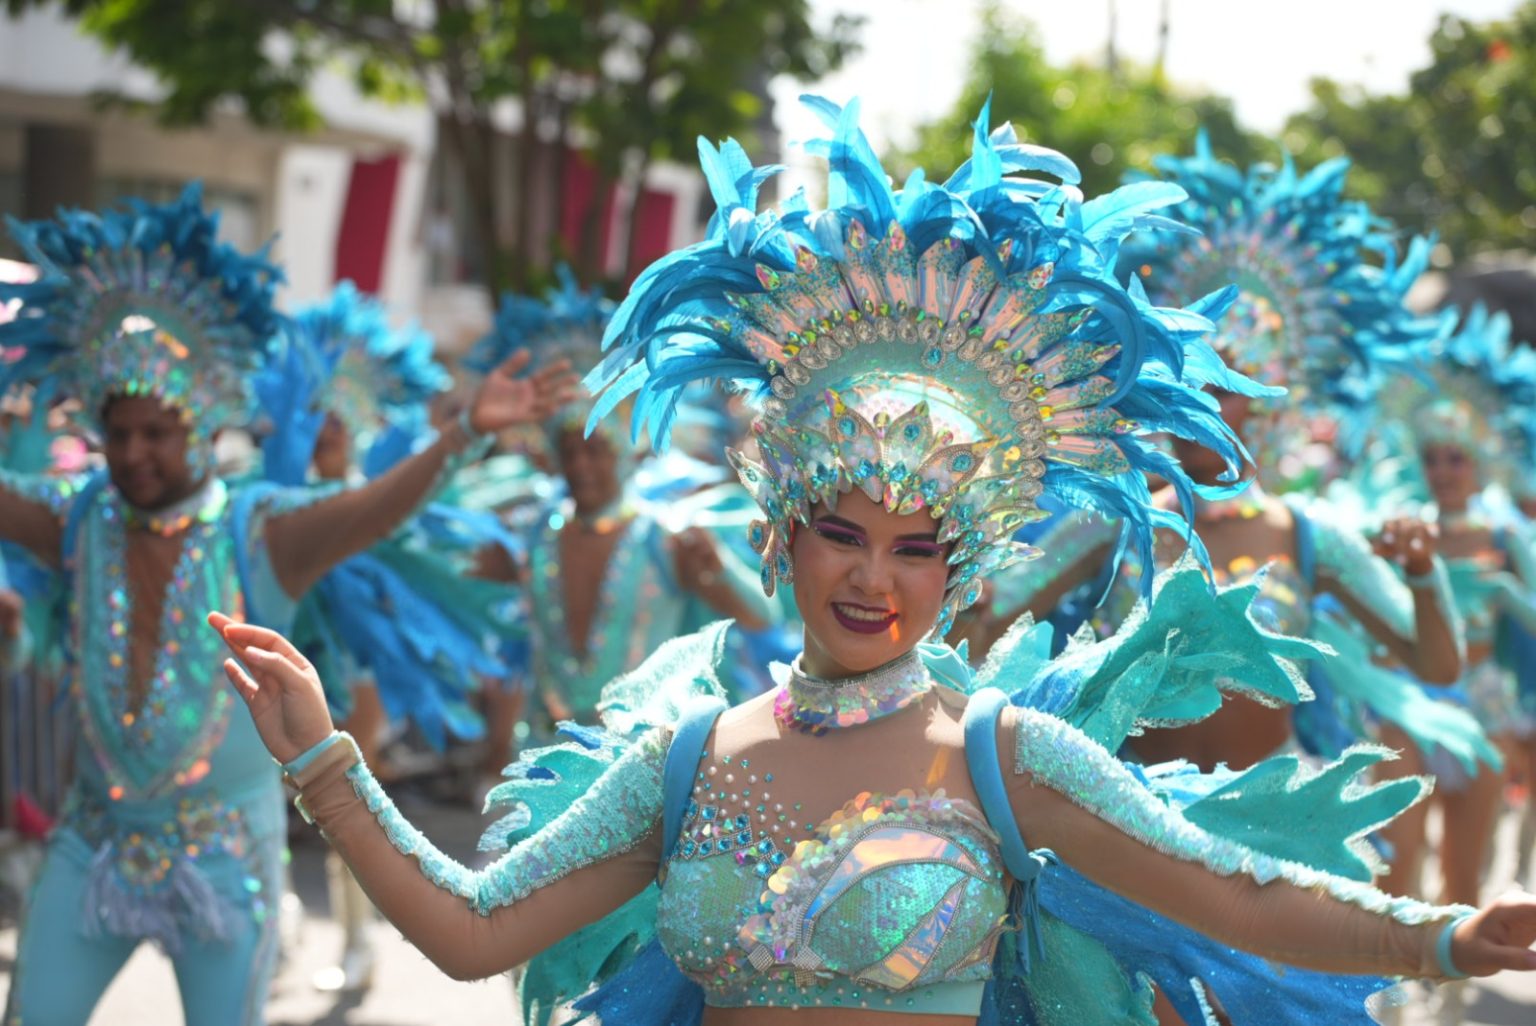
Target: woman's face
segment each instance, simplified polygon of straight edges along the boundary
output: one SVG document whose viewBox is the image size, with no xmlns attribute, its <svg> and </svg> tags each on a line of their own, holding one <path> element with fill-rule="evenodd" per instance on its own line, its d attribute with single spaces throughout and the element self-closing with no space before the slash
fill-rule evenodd
<svg viewBox="0 0 1536 1026">
<path fill-rule="evenodd" d="M 909 651 L 932 630 L 943 604 L 948 575 L 948 545 L 937 542 L 938 522 L 926 510 L 904 515 L 892 514 L 857 490 L 839 498 L 835 515 L 822 503 L 812 508 L 810 525 L 797 525 L 791 541 L 795 601 L 805 625 L 804 670 L 816 676 L 835 679 L 872 670 Z"/>
<path fill-rule="evenodd" d="M 1458 512 L 1466 509 L 1471 500 L 1480 490 L 1476 460 L 1468 450 L 1460 445 L 1444 443 L 1432 443 L 1424 446 L 1421 455 L 1425 478 L 1438 506 L 1443 510 Z"/>
</svg>

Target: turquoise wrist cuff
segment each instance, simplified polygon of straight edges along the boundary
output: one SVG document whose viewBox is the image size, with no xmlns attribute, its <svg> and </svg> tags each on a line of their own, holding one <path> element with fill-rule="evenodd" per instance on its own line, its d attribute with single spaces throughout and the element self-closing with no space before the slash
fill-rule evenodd
<svg viewBox="0 0 1536 1026">
<path fill-rule="evenodd" d="M 333 730 L 331 734 L 315 744 L 292 760 L 281 765 L 284 774 L 291 777 L 300 773 L 310 765 L 344 735 L 340 732 Z"/>
<path fill-rule="evenodd" d="M 467 448 L 473 449 L 479 444 L 489 442 L 494 436 L 490 433 L 477 432 L 472 426 L 471 419 L 471 407 L 466 405 L 458 414 L 457 423 L 465 438 Z"/>
<path fill-rule="evenodd" d="M 1404 579 L 1407 586 L 1412 589 L 1424 589 L 1436 587 L 1439 579 L 1437 568 L 1432 566 L 1430 570 L 1422 574 L 1405 574 Z"/>
<path fill-rule="evenodd" d="M 1448 979 L 1466 979 L 1469 975 L 1456 967 L 1450 955 L 1454 932 L 1459 925 L 1472 915 L 1464 914 L 1447 922 L 1440 932 L 1436 946 L 1436 957 L 1439 968 L 1443 976 Z"/>
</svg>

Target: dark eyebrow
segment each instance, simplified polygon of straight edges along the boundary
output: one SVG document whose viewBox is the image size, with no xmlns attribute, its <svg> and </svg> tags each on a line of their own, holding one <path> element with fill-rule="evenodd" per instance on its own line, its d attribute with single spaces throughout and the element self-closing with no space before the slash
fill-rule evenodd
<svg viewBox="0 0 1536 1026">
<path fill-rule="evenodd" d="M 866 529 L 856 523 L 832 514 L 825 514 L 815 519 L 819 522 L 841 527 L 867 536 Z M 911 534 L 899 536 L 896 541 L 923 541 L 937 543 L 937 531 L 923 534 Z"/>
<path fill-rule="evenodd" d="M 832 514 L 824 514 L 816 519 L 817 522 L 824 523 L 834 526 L 842 527 L 860 534 L 865 534 L 867 533 L 863 527 L 856 523 Z"/>
</svg>

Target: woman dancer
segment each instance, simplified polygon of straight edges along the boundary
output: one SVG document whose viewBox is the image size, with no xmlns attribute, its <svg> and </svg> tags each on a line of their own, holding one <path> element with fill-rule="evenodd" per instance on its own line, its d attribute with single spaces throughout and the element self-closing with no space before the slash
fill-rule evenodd
<svg viewBox="0 0 1536 1026">
<path fill-rule="evenodd" d="M 755 434 L 761 460 L 732 457 L 767 518 L 753 528 L 767 587 L 791 579 L 806 626 L 805 651 L 779 690 L 726 712 L 649 687 L 658 679 L 710 694 L 720 631 L 672 642 L 612 695 L 650 694 L 628 719 L 662 725 L 631 742 L 587 731 L 509 789 L 533 802 L 554 776 L 606 765 L 587 792 L 480 874 L 446 861 L 390 805 L 345 735 L 333 733 L 317 677 L 297 652 L 272 631 L 210 617 L 237 657 L 225 669 L 301 792 L 301 803 L 395 923 L 454 977 L 500 972 L 661 882 L 654 947 L 599 995 L 609 1022 L 947 1023 L 1001 1015 L 1006 1021 L 1123 1021 L 1151 1001 L 1141 980 L 1093 976 L 1073 962 L 1072 930 L 1039 903 L 1072 882 L 1065 866 L 1230 944 L 1317 969 L 1430 976 L 1536 966 L 1536 899 L 1509 898 L 1479 912 L 1402 901 L 1237 844 L 1174 813 L 1104 750 L 1140 718 L 1168 718 L 1201 705 L 1210 678 L 1205 652 L 1221 638 L 1250 680 L 1286 675 L 1272 655 L 1298 649 L 1247 624 L 1242 594 L 1212 596 L 1192 573 L 1170 579 L 1149 610 L 1140 642 L 1089 649 L 1023 680 L 1033 649 L 1017 637 L 976 681 L 947 649 L 918 647 L 979 594 L 978 575 L 1022 554 L 1009 539 L 1045 489 L 1130 519 L 1145 550 L 1152 524 L 1173 519 L 1149 504 L 1142 472 L 1153 468 L 1187 489 L 1182 472 L 1135 436 L 1140 428 L 1186 431 L 1231 451 L 1209 401 L 1174 375 L 1209 322 L 1188 312 L 1154 309 L 1116 285 L 1101 257 L 1139 213 L 1122 195 L 1091 207 L 1067 190 L 1003 173 L 1036 168 L 1075 181 L 1069 161 L 978 125 L 975 157 L 941 188 L 917 178 L 896 194 L 856 125 L 856 111 L 814 101 L 836 133 L 820 145 L 832 166 L 831 209 L 814 215 L 798 200 L 777 216 L 754 217 L 759 172 L 734 143 L 701 149 L 720 210 L 707 240 L 649 269 L 613 322 L 614 355 L 595 377 L 615 401 L 638 388 L 637 418 L 661 417 L 688 380 L 721 374 L 752 390 L 764 406 Z M 1035 708 L 1008 708 L 997 678 Z M 519 832 L 530 819 L 527 808 L 496 829 Z"/>
</svg>

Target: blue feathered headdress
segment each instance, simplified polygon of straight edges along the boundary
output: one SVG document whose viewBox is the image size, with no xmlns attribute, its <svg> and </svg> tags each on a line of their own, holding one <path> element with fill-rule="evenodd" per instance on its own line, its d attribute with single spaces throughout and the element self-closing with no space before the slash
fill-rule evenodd
<svg viewBox="0 0 1536 1026">
<path fill-rule="evenodd" d="M 1473 307 L 1454 335 L 1435 346 L 1427 361 L 1431 383 L 1398 390 L 1384 404 L 1384 413 L 1408 429 L 1417 448 L 1432 443 L 1459 445 L 1477 457 L 1489 479 L 1524 495 L 1536 473 L 1536 350 L 1511 343 L 1511 321 L 1505 312 L 1491 314 L 1480 304 Z"/>
<path fill-rule="evenodd" d="M 530 351 L 535 366 L 559 359 L 568 359 L 576 373 L 585 374 L 597 366 L 602 357 L 602 338 L 616 307 L 599 289 L 581 290 L 569 266 L 562 264 L 556 267 L 558 286 L 549 290 L 542 299 L 504 292 L 491 332 L 478 341 L 463 361 L 464 367 L 485 374 L 519 351 Z M 569 427 L 585 427 L 592 406 L 589 398 L 575 400 L 556 414 L 547 427 L 551 436 Z M 623 445 L 624 431 L 609 433 L 610 440 L 620 445 L 625 462 L 634 452 Z"/>
<path fill-rule="evenodd" d="M 218 214 L 203 210 L 201 185 L 192 182 L 172 204 L 154 204 L 129 199 L 125 209 L 100 212 L 62 210 L 56 220 L 24 223 L 8 218 L 10 233 L 40 274 L 36 282 L 0 285 L 0 300 L 20 298 L 22 305 L 14 320 L 0 326 L 0 347 L 21 355 L 0 365 L 0 392 L 20 383 L 55 380 L 59 394 L 79 398 L 91 416 L 99 416 L 106 400 L 114 395 L 152 396 L 181 411 L 195 435 L 240 420 L 248 411 L 247 379 L 263 363 L 278 324 L 273 305 L 273 289 L 283 276 L 262 251 L 247 255 L 217 241 Z"/>
<path fill-rule="evenodd" d="M 256 392 L 271 431 L 263 444 L 269 477 L 290 485 L 304 481 L 323 419 L 328 412 L 339 417 L 358 446 L 365 447 L 391 427 L 415 435 L 425 429 L 427 404 L 452 385 L 450 374 L 435 358 L 433 337 L 413 325 L 397 330 L 390 325 L 384 304 L 360 292 L 351 281 L 343 281 L 324 302 L 307 306 L 285 319 L 279 357 L 270 362 L 257 379 Z"/>
<path fill-rule="evenodd" d="M 936 630 L 979 595 L 979 576 L 1029 552 L 1011 537 L 1022 523 L 1043 516 L 1036 503 L 1047 490 L 1071 504 L 1125 519 L 1127 537 L 1148 556 L 1155 526 L 1184 526 L 1183 519 L 1152 507 L 1146 474 L 1167 478 L 1189 502 L 1194 487 L 1179 466 L 1142 439 L 1143 433 L 1171 431 L 1214 447 L 1235 471 L 1240 449 L 1199 386 L 1214 378 L 1245 388 L 1200 339 L 1228 297 L 1219 292 L 1189 310 L 1153 308 L 1139 288 L 1120 285 L 1113 273 L 1120 239 L 1152 212 L 1185 197 L 1177 186 L 1148 183 L 1084 203 L 1075 166 L 1056 152 L 1019 143 L 1009 125 L 988 134 L 986 109 L 976 123 L 973 157 L 941 186 L 916 173 L 897 191 L 857 125 L 858 108 L 807 97 L 833 134 L 809 145 L 830 164 L 827 209 L 815 210 L 798 194 L 773 213 L 756 211 L 759 187 L 780 168 L 753 166 L 738 143 L 699 143 L 703 169 L 718 207 L 704 239 L 645 270 L 607 329 L 608 358 L 587 380 L 600 395 L 592 421 L 635 395 L 634 428 L 664 445 L 680 398 L 692 381 L 725 380 L 761 406 L 755 433 L 762 462 L 731 454 L 742 478 L 767 517 L 752 528 L 767 591 L 790 577 L 789 522 L 808 519 L 810 506 L 857 487 L 898 513 L 926 509 L 941 520 L 940 538 L 953 543 L 951 584 Z M 1056 185 L 1016 174 L 1044 171 L 1067 184 Z"/>
<path fill-rule="evenodd" d="M 1266 384 L 1288 387 L 1287 406 L 1334 415 L 1367 408 L 1392 370 L 1410 369 L 1423 350 L 1451 326 L 1445 318 L 1417 316 L 1404 305 L 1405 295 L 1426 266 L 1432 240 L 1415 237 L 1399 260 L 1394 228 L 1360 203 L 1342 197 L 1350 161 L 1337 157 L 1301 176 L 1288 156 L 1281 167 L 1262 164 L 1243 171 L 1216 158 L 1202 130 L 1193 157 L 1159 157 L 1155 164 L 1163 180 L 1182 186 L 1189 198 L 1169 209 L 1175 222 L 1157 224 L 1126 246 L 1124 266 L 1142 275 L 1152 295 L 1164 302 L 1184 301 L 1231 282 L 1240 290 L 1230 312 L 1219 321 L 1214 346 L 1236 367 Z"/>
</svg>

